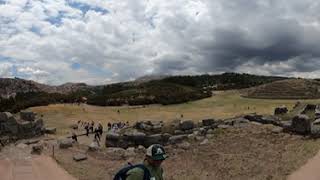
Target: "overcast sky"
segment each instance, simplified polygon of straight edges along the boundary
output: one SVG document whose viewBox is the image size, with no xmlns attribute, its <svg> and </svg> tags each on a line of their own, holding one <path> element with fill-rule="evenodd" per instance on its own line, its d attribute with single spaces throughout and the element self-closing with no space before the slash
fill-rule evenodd
<svg viewBox="0 0 320 180">
<path fill-rule="evenodd" d="M 311 78 L 320 78 L 320 1 L 312 0 L 0 0 L 0 77 L 18 77 L 55 85 L 67 82 L 84 82 L 90 84 L 102 84 L 130 80 L 149 74 L 199 74 L 206 73 L 239 72 L 268 75 L 297 76 Z"/>
</svg>

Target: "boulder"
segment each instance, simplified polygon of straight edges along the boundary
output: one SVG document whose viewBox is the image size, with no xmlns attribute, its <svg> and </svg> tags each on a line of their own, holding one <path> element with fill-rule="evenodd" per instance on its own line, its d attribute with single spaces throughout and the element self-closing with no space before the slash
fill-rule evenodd
<svg viewBox="0 0 320 180">
<path fill-rule="evenodd" d="M 188 120 L 180 122 L 179 127 L 180 130 L 184 131 L 189 130 L 194 128 L 195 126 L 194 122 L 190 120 Z"/>
<path fill-rule="evenodd" d="M 214 134 L 208 134 L 207 133 L 206 138 L 210 139 L 214 138 Z"/>
<path fill-rule="evenodd" d="M 99 146 L 97 142 L 95 141 L 93 141 L 88 147 L 88 151 L 94 152 L 99 150 Z"/>
<path fill-rule="evenodd" d="M 231 127 L 230 125 L 218 125 L 218 128 L 225 129 L 227 129 Z"/>
<path fill-rule="evenodd" d="M 0 112 L 0 122 L 4 122 L 14 118 L 12 114 L 9 112 Z"/>
<path fill-rule="evenodd" d="M 320 119 L 316 119 L 313 123 L 315 125 L 320 125 Z"/>
<path fill-rule="evenodd" d="M 113 141 L 117 141 L 121 138 L 120 135 L 121 134 L 117 134 L 119 133 L 109 131 L 106 135 L 106 141 L 109 140 Z"/>
<path fill-rule="evenodd" d="M 208 139 L 204 139 L 200 144 L 201 145 L 205 145 L 209 143 L 209 140 Z"/>
<path fill-rule="evenodd" d="M 43 145 L 37 144 L 38 145 L 33 145 L 32 148 L 31 154 L 35 154 L 40 155 L 42 153 L 43 149 Z"/>
<path fill-rule="evenodd" d="M 54 127 L 48 127 L 44 129 L 44 132 L 47 134 L 56 134 L 56 128 Z"/>
<path fill-rule="evenodd" d="M 196 135 L 192 134 L 189 134 L 188 137 L 189 140 L 195 140 Z"/>
<path fill-rule="evenodd" d="M 59 145 L 59 148 L 62 149 L 66 149 L 73 146 L 73 142 L 72 139 L 62 139 L 58 141 Z"/>
<path fill-rule="evenodd" d="M 250 114 L 245 116 L 244 117 L 244 118 L 250 121 L 257 122 L 263 124 L 272 124 L 278 126 L 282 125 L 281 124 L 281 122 L 279 118 L 274 116 L 265 116 L 254 114 Z"/>
<path fill-rule="evenodd" d="M 288 108 L 286 106 L 283 106 L 275 108 L 274 113 L 274 115 L 286 114 L 288 112 Z"/>
<path fill-rule="evenodd" d="M 164 142 L 168 142 L 169 139 L 172 135 L 168 133 L 164 133 L 163 135 L 162 133 L 162 137 Z"/>
<path fill-rule="evenodd" d="M 235 118 L 229 119 L 224 121 L 224 124 L 227 125 L 238 127 L 242 127 L 246 124 L 249 123 L 249 120 L 242 117 L 238 117 L 240 118 Z"/>
<path fill-rule="evenodd" d="M 33 144 L 35 144 L 39 142 L 41 140 L 37 139 L 32 139 L 28 140 L 24 140 L 22 141 L 23 143 L 28 145 Z"/>
<path fill-rule="evenodd" d="M 24 149 L 28 147 L 28 145 L 23 143 L 18 143 L 20 144 L 16 145 L 17 148 Z"/>
<path fill-rule="evenodd" d="M 205 138 L 206 137 L 200 136 L 196 136 L 195 139 L 197 141 L 203 141 Z"/>
<path fill-rule="evenodd" d="M 124 136 L 127 140 L 132 141 L 144 141 L 146 137 L 146 134 L 142 132 L 136 131 L 138 130 L 132 129 L 134 130 L 131 130 L 127 132 L 124 133 Z"/>
<path fill-rule="evenodd" d="M 73 160 L 79 162 L 80 161 L 87 160 L 87 156 L 84 154 L 80 153 L 78 154 L 77 154 L 73 156 Z"/>
<path fill-rule="evenodd" d="M 311 128 L 311 136 L 315 138 L 319 138 L 320 136 L 320 125 L 312 125 Z"/>
<path fill-rule="evenodd" d="M 179 143 L 188 138 L 188 136 L 186 135 L 177 135 L 173 136 L 169 138 L 169 142 L 170 144 L 174 144 Z"/>
<path fill-rule="evenodd" d="M 200 128 L 199 130 L 199 134 L 203 136 L 206 135 L 207 131 L 208 130 L 204 128 Z"/>
<path fill-rule="evenodd" d="M 145 145 L 143 146 L 147 147 L 153 144 L 164 144 L 163 138 L 162 134 L 154 134 L 156 135 L 151 135 L 146 137 L 144 143 L 140 145 Z"/>
<path fill-rule="evenodd" d="M 174 133 L 176 135 L 180 135 L 185 133 L 181 130 L 175 130 Z"/>
<path fill-rule="evenodd" d="M 283 128 L 281 127 L 273 127 L 271 130 L 272 133 L 279 134 L 279 133 L 283 132 Z"/>
<path fill-rule="evenodd" d="M 35 121 L 36 115 L 36 113 L 28 111 L 21 111 L 20 114 L 20 118 L 23 120 L 28 121 L 32 121 L 30 122 Z"/>
<path fill-rule="evenodd" d="M 162 130 L 162 125 L 154 125 L 151 130 L 153 133 L 160 133 Z"/>
<path fill-rule="evenodd" d="M 298 134 L 305 135 L 309 134 L 311 131 L 311 122 L 310 118 L 306 115 L 300 115 L 296 116 L 292 119 L 291 130 L 296 133 Z"/>
<path fill-rule="evenodd" d="M 202 126 L 210 126 L 215 124 L 215 120 L 213 119 L 205 119 L 203 120 L 202 121 Z"/>
<path fill-rule="evenodd" d="M 207 132 L 207 134 L 214 134 L 214 130 L 213 129 L 209 129 Z"/>
</svg>

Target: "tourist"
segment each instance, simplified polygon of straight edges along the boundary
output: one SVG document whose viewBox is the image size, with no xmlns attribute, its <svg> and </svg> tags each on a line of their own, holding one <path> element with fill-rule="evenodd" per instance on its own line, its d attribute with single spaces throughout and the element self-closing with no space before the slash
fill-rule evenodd
<svg viewBox="0 0 320 180">
<path fill-rule="evenodd" d="M 78 142 L 77 135 L 73 132 L 71 137 L 73 141 Z"/>
<path fill-rule="evenodd" d="M 156 144 L 155 144 L 150 146 L 147 150 L 146 155 L 144 161 L 142 165 L 132 165 L 128 167 L 126 167 L 120 170 L 116 175 L 114 179 L 115 180 L 125 179 L 128 180 L 142 180 L 146 179 L 155 180 L 163 180 L 163 169 L 161 166 L 162 163 L 167 157 L 166 153 L 162 145 Z"/>
</svg>

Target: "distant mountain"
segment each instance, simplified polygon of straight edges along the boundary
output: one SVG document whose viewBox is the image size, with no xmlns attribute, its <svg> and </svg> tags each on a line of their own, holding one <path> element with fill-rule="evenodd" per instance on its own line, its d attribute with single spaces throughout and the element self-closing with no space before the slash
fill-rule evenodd
<svg viewBox="0 0 320 180">
<path fill-rule="evenodd" d="M 68 83 L 58 86 L 52 86 L 39 83 L 36 82 L 31 80 L 26 80 L 18 78 L 0 78 L 0 97 L 5 98 L 15 97 L 17 93 L 39 92 L 54 93 L 68 94 L 68 93 L 77 91 L 81 89 L 88 89 L 92 86 L 89 86 L 83 83 Z"/>
</svg>

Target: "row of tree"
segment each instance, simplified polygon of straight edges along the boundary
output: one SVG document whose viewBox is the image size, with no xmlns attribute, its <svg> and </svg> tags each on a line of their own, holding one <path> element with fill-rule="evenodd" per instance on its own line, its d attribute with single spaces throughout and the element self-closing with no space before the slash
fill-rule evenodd
<svg viewBox="0 0 320 180">
<path fill-rule="evenodd" d="M 15 113 L 21 110 L 29 107 L 60 103 L 79 103 L 83 101 L 83 97 L 86 97 L 86 103 L 94 105 L 105 106 L 137 105 L 156 104 L 161 104 L 165 105 L 181 103 L 200 99 L 212 96 L 211 90 L 219 90 L 238 89 L 251 87 L 279 80 L 286 79 L 282 77 L 258 76 L 254 75 L 231 73 L 225 73 L 220 75 L 179 76 L 170 77 L 160 80 L 156 80 L 139 84 L 133 83 L 120 83 L 103 86 L 97 86 L 93 88 L 80 90 L 69 94 L 65 94 L 38 92 L 17 93 L 17 95 L 8 99 L 0 99 L 0 112 L 7 111 Z"/>
</svg>

